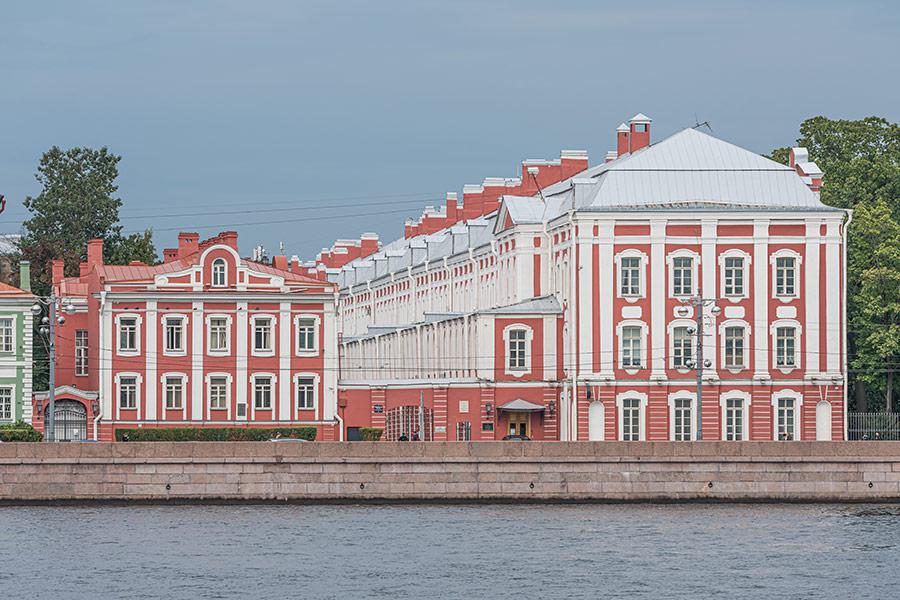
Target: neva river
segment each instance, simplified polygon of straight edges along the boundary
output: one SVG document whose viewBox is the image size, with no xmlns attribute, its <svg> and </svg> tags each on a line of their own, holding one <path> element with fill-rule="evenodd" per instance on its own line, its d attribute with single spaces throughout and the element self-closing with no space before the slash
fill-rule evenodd
<svg viewBox="0 0 900 600">
<path fill-rule="evenodd" d="M 893 506 L 773 505 L 448 506 L 180 506 L 0 507 L 0 589 L 7 598 L 341 598 L 454 598 L 474 599 L 568 598 L 896 598 L 900 593 L 900 508 Z"/>
</svg>

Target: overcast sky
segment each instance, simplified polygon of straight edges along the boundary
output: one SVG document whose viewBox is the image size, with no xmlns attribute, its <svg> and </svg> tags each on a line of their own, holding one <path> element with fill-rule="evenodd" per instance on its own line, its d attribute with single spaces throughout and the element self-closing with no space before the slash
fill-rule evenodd
<svg viewBox="0 0 900 600">
<path fill-rule="evenodd" d="M 273 255 L 283 241 L 287 253 L 309 258 L 333 240 L 375 230 L 385 242 L 402 234 L 404 218 L 487 176 L 516 177 L 523 158 L 557 158 L 560 149 L 587 149 L 594 164 L 614 145 L 614 127 L 638 111 L 652 116 L 654 141 L 699 121 L 710 121 L 715 135 L 760 153 L 794 142 L 802 119 L 821 114 L 835 119 L 879 115 L 897 121 L 900 104 L 900 3 L 853 0 L 805 2 L 655 2 L 432 0 L 219 1 L 50 1 L 6 2 L 0 10 L 0 188 L 9 200 L 0 231 L 17 232 L 26 213 L 21 200 L 40 191 L 33 175 L 42 152 L 52 146 L 104 146 L 123 156 L 119 180 L 125 230 L 153 227 L 158 250 L 173 243 L 178 230 L 197 230 L 205 237 L 224 229 L 238 229 L 243 254 L 262 243 Z"/>
</svg>

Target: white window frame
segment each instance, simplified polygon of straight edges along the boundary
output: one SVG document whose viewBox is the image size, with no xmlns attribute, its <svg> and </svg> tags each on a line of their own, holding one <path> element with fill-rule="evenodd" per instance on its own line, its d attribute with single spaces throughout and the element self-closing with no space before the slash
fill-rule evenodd
<svg viewBox="0 0 900 600">
<path fill-rule="evenodd" d="M 647 356 L 647 343 L 649 327 L 646 323 L 640 320 L 633 319 L 620 321 L 616 327 L 618 354 L 618 365 L 620 369 L 631 375 L 637 374 L 639 371 L 648 367 Z M 624 367 L 624 339 L 623 335 L 625 327 L 638 327 L 641 329 L 640 352 L 640 367 Z"/>
<path fill-rule="evenodd" d="M 530 326 L 520 323 L 514 323 L 505 327 L 503 331 L 504 352 L 503 357 L 505 374 L 520 377 L 532 373 L 532 357 L 533 331 Z M 525 331 L 525 364 L 524 368 L 515 367 L 513 369 L 510 364 L 510 354 L 509 350 L 510 334 L 514 330 L 521 330 Z"/>
<path fill-rule="evenodd" d="M 75 361 L 74 372 L 75 376 L 81 377 L 89 375 L 89 365 L 90 363 L 89 354 L 90 334 L 88 329 L 77 329 L 75 332 L 74 345 Z M 86 342 L 83 346 L 79 344 L 79 334 L 83 332 Z"/>
<path fill-rule="evenodd" d="M 622 298 L 631 303 L 646 297 L 646 267 L 648 263 L 648 257 L 645 253 L 637 249 L 626 249 L 616 254 L 615 256 L 617 279 L 616 291 L 617 297 Z M 639 259 L 638 280 L 638 286 L 639 290 L 638 294 L 624 294 L 622 289 L 623 277 L 623 267 L 622 260 L 626 258 L 635 258 Z"/>
<path fill-rule="evenodd" d="M 250 320 L 250 346 L 252 356 L 275 356 L 277 323 L 277 317 L 273 314 L 254 314 Z M 255 337 L 257 321 L 266 319 L 270 321 L 270 349 L 257 349 L 256 344 L 256 337 Z"/>
<path fill-rule="evenodd" d="M 667 345 L 669 356 L 668 367 L 681 373 L 688 373 L 693 369 L 682 366 L 675 367 L 675 340 L 674 335 L 675 329 L 682 327 L 696 329 L 696 322 L 689 319 L 676 319 L 669 322 L 667 326 L 667 337 L 668 341 Z M 695 334 L 690 336 L 692 340 L 691 347 L 691 354 L 690 361 L 695 362 L 697 358 L 697 347 L 696 330 Z"/>
<path fill-rule="evenodd" d="M 782 302 L 790 302 L 801 298 L 801 281 L 803 256 L 796 251 L 788 248 L 783 248 L 773 252 L 770 256 L 771 278 L 771 297 L 779 300 Z M 794 294 L 779 294 L 777 282 L 777 258 L 794 258 Z"/>
<path fill-rule="evenodd" d="M 749 297 L 750 282 L 748 277 L 751 272 L 749 268 L 752 264 L 752 256 L 743 250 L 734 248 L 722 252 L 718 257 L 719 269 L 719 276 L 721 284 L 721 297 L 733 303 L 743 300 Z M 742 274 L 742 294 L 726 294 L 726 259 L 736 259 L 734 258 L 743 259 Z"/>
<path fill-rule="evenodd" d="M 802 353 L 801 349 L 802 339 L 802 327 L 799 321 L 795 319 L 780 319 L 773 321 L 770 325 L 771 359 L 772 368 L 786 374 L 801 368 Z M 777 334 L 778 328 L 789 327 L 794 328 L 795 332 L 794 347 L 794 365 L 791 367 L 779 366 L 777 361 L 778 355 L 778 345 Z"/>
<path fill-rule="evenodd" d="M 272 411 L 276 410 L 277 398 L 277 377 L 274 373 L 264 372 L 253 373 L 251 380 L 251 395 L 249 399 L 249 403 L 255 413 L 257 411 Z M 270 387 L 269 408 L 261 408 L 257 407 L 256 395 L 257 387 L 257 381 L 260 379 L 270 379 Z"/>
<path fill-rule="evenodd" d="M 751 337 L 751 327 L 747 321 L 740 319 L 729 319 L 722 322 L 719 326 L 720 362 L 721 368 L 732 373 L 737 373 L 749 369 L 749 359 L 751 355 L 750 341 Z M 739 327 L 744 329 L 743 340 L 743 365 L 739 367 L 728 367 L 726 360 L 726 328 Z"/>
<path fill-rule="evenodd" d="M 188 333 L 187 324 L 187 315 L 179 313 L 164 313 L 161 315 L 162 327 L 162 344 L 164 356 L 187 356 L 187 337 Z M 168 346 L 168 328 L 170 319 L 180 321 L 181 335 L 181 349 L 170 349 Z"/>
<path fill-rule="evenodd" d="M 180 412 L 184 413 L 186 411 L 188 390 L 187 383 L 188 379 L 187 374 L 180 372 L 167 372 L 160 375 L 161 389 L 161 404 L 164 415 L 167 412 Z M 181 382 L 181 408 L 168 408 L 167 388 L 169 379 L 179 379 Z"/>
<path fill-rule="evenodd" d="M 721 440 L 726 441 L 748 441 L 750 437 L 750 433 L 749 429 L 750 423 L 750 412 L 751 394 L 747 392 L 739 390 L 731 390 L 720 394 L 721 428 Z M 729 400 L 740 400 L 742 404 L 741 424 L 742 434 L 741 440 L 727 440 L 727 404 Z"/>
<path fill-rule="evenodd" d="M 7 321 L 9 322 L 8 335 L 0 335 L 0 353 L 7 354 L 14 354 L 16 351 L 16 338 L 17 320 L 15 315 L 5 315 L 0 317 L 0 323 Z M 0 332 L 4 331 L 5 327 L 0 326 Z"/>
<path fill-rule="evenodd" d="M 9 401 L 8 408 L 9 413 L 6 417 L 2 413 L 2 403 L 5 403 L 5 399 L 0 400 L 0 422 L 7 423 L 13 423 L 16 419 L 16 387 L 13 385 L 2 385 L 0 388 L 0 398 L 2 398 L 2 393 L 9 392 L 8 403 Z"/>
<path fill-rule="evenodd" d="M 211 283 L 211 287 L 218 288 L 223 288 L 228 287 L 228 263 L 224 258 L 219 257 L 212 260 L 210 269 Z M 221 273 L 223 281 L 221 282 L 217 282 L 217 268 L 220 264 L 222 268 Z"/>
<path fill-rule="evenodd" d="M 120 313 L 115 316 L 116 326 L 115 334 L 116 340 L 116 347 L 117 355 L 124 356 L 139 356 L 141 347 L 141 336 L 142 318 L 140 314 L 134 313 Z M 135 319 L 135 349 L 123 349 L 121 346 L 121 319 Z"/>
<path fill-rule="evenodd" d="M 319 353 L 320 342 L 319 344 L 320 335 L 321 319 L 319 315 L 313 314 L 298 314 L 294 316 L 295 356 L 317 356 Z M 313 349 L 300 349 L 300 321 L 309 320 L 313 321 Z"/>
<path fill-rule="evenodd" d="M 143 378 L 138 372 L 118 372 L 115 377 L 115 406 L 117 411 L 124 410 L 137 410 L 141 405 L 141 395 Z M 135 381 L 135 404 L 133 408 L 122 407 L 121 402 L 122 382 L 122 378 L 133 378 Z"/>
<path fill-rule="evenodd" d="M 668 287 L 669 297 L 674 298 L 686 298 L 691 296 L 697 294 L 699 281 L 698 280 L 700 261 L 700 254 L 690 249 L 683 248 L 670 252 L 666 257 L 668 276 Z M 674 261 L 677 258 L 688 258 L 692 259 L 691 268 L 691 291 L 687 294 L 675 294 Z"/>
<path fill-rule="evenodd" d="M 314 411 L 318 408 L 319 394 L 319 375 L 315 373 L 297 373 L 293 376 L 294 404 L 295 411 Z M 302 379 L 313 379 L 313 391 L 312 406 L 305 408 L 301 408 L 299 404 L 300 397 L 299 390 L 299 381 Z"/>
<path fill-rule="evenodd" d="M 232 374 L 223 372 L 212 372 L 205 375 L 206 391 L 206 402 L 207 406 L 210 411 L 230 411 L 232 395 Z M 225 379 L 225 406 L 221 408 L 213 407 L 211 392 L 213 379 Z"/>
<path fill-rule="evenodd" d="M 697 441 L 697 425 L 697 404 L 696 393 L 682 390 L 668 394 L 669 422 L 669 441 Z M 676 400 L 688 400 L 690 403 L 690 436 L 689 440 L 676 440 L 675 433 L 675 427 L 676 423 L 675 416 L 675 404 Z"/>
<path fill-rule="evenodd" d="M 205 316 L 206 332 L 206 351 L 209 356 L 229 356 L 231 353 L 231 344 L 232 316 L 227 314 L 212 313 Z M 226 350 L 213 350 L 210 345 L 212 337 L 211 319 L 224 319 L 226 323 Z"/>
<path fill-rule="evenodd" d="M 627 399 L 635 399 L 639 400 L 639 439 L 634 441 L 645 441 L 647 433 L 646 430 L 646 414 L 648 399 L 647 394 L 636 392 L 624 392 L 616 395 L 617 425 L 617 439 L 624 442 L 624 407 L 623 402 Z"/>
<path fill-rule="evenodd" d="M 784 399 L 790 399 L 794 401 L 794 413 L 792 437 L 792 441 L 799 441 L 801 432 L 802 407 L 803 401 L 803 394 L 797 391 L 790 389 L 784 389 L 773 393 L 771 398 L 772 406 L 772 432 L 773 440 L 779 441 L 778 424 L 778 401 Z"/>
</svg>

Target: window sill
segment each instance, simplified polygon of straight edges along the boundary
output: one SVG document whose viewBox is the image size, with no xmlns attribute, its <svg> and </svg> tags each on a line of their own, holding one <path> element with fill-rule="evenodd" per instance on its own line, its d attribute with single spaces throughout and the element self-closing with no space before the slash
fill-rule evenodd
<svg viewBox="0 0 900 600">
<path fill-rule="evenodd" d="M 784 374 L 789 374 L 795 371 L 799 370 L 799 366 L 786 367 L 782 366 L 776 366 L 775 369 Z"/>
<path fill-rule="evenodd" d="M 622 370 L 628 374 L 629 375 L 636 375 L 645 367 L 641 366 L 637 366 L 639 367 L 622 367 Z"/>
<path fill-rule="evenodd" d="M 644 294 L 632 295 L 623 295 L 618 296 L 629 303 L 635 303 L 644 298 Z"/>
<path fill-rule="evenodd" d="M 213 351 L 209 350 L 211 351 L 207 351 L 207 356 L 214 357 L 229 357 L 231 354 L 230 350 L 220 351 Z"/>
<path fill-rule="evenodd" d="M 798 295 L 778 295 L 776 294 L 773 298 L 783 303 L 789 303 L 800 299 Z"/>
<path fill-rule="evenodd" d="M 227 407 L 218 408 L 214 407 L 210 407 L 210 411 L 219 412 L 224 412 L 228 410 Z"/>
<path fill-rule="evenodd" d="M 132 357 L 140 356 L 140 352 L 138 351 L 124 350 L 117 350 L 117 356 Z"/>
<path fill-rule="evenodd" d="M 187 352 L 185 351 L 166 351 L 164 350 L 162 355 L 168 357 L 183 357 L 187 356 Z"/>
<path fill-rule="evenodd" d="M 531 369 L 506 369 L 504 374 L 516 377 L 522 377 L 531 373 Z"/>
<path fill-rule="evenodd" d="M 275 355 L 274 350 L 268 350 L 264 351 L 260 350 L 251 350 L 251 356 L 258 357 L 274 357 Z"/>
<path fill-rule="evenodd" d="M 295 352 L 295 356 L 300 357 L 316 357 L 320 354 L 318 348 L 313 350 L 299 350 Z"/>
</svg>

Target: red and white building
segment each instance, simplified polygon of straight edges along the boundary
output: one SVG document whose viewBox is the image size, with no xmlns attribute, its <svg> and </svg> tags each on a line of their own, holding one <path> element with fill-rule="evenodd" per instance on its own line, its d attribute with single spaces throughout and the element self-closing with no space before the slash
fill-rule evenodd
<svg viewBox="0 0 900 600">
<path fill-rule="evenodd" d="M 378 249 L 373 235 L 326 250 L 309 272 L 338 284 L 341 364 L 338 402 L 347 437 L 355 438 L 362 427 L 385 427 L 387 440 L 416 431 L 424 421 L 424 439 L 498 439 L 512 432 L 549 440 L 695 440 L 697 411 L 701 412 L 704 439 L 749 440 L 846 438 L 845 247 L 849 212 L 822 205 L 818 193 L 823 175 L 801 147 L 793 149 L 788 167 L 692 128 L 650 144 L 651 119 L 639 114 L 616 130 L 617 148 L 603 163 L 589 168 L 586 153 L 565 151 L 557 161 L 524 161 L 520 179 L 491 178 L 464 189 L 461 207 L 450 193 L 445 206 L 406 224 L 406 236 Z M 705 325 L 702 398 L 697 399 L 695 309 L 684 301 L 697 296 L 715 301 L 702 309 Z"/>
<path fill-rule="evenodd" d="M 201 242 L 197 233 L 181 233 L 178 248 L 164 250 L 165 262 L 155 267 L 136 262 L 126 266 L 104 265 L 102 240 L 91 240 L 79 277 L 63 277 L 63 262 L 53 262 L 53 286 L 63 305 L 71 304 L 75 310 L 57 330 L 56 439 L 114 439 L 116 428 L 188 426 L 316 426 L 318 440 L 336 439 L 340 434 L 337 409 L 336 285 L 303 274 L 298 261 L 277 260 L 273 266 L 241 259 L 237 250 L 237 233 L 227 232 Z M 35 426 L 41 430 L 46 419 L 47 393 L 35 395 Z"/>
</svg>

